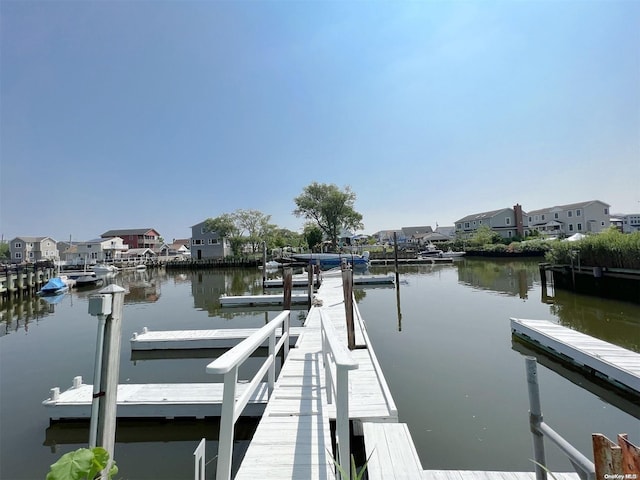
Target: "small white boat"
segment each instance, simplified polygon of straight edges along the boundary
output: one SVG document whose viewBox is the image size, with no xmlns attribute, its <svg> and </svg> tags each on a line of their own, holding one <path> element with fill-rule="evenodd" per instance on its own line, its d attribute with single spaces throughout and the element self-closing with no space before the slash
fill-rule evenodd
<svg viewBox="0 0 640 480">
<path fill-rule="evenodd" d="M 137 264 L 139 265 L 136 265 L 135 269 L 139 271 L 143 271 L 146 270 L 146 265 L 142 264 Z"/>
<path fill-rule="evenodd" d="M 454 251 L 450 250 L 446 252 L 443 252 L 441 256 L 444 258 L 451 258 L 460 257 L 464 256 L 466 252 L 462 251 Z"/>
<path fill-rule="evenodd" d="M 104 264 L 98 264 L 94 265 L 93 270 L 96 274 L 103 274 L 117 272 L 118 268 L 112 265 Z"/>
<path fill-rule="evenodd" d="M 426 245 L 425 249 L 419 252 L 418 253 L 418 258 L 433 257 L 442 257 L 443 255 L 443 251 L 441 250 L 436 248 L 433 244 L 429 243 L 430 244 Z"/>
</svg>

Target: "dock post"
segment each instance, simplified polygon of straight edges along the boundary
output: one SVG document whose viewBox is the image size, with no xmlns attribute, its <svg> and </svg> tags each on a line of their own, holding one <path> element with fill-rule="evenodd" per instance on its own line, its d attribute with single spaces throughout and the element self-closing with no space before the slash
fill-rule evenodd
<svg viewBox="0 0 640 480">
<path fill-rule="evenodd" d="M 100 357 L 96 354 L 96 371 L 100 363 L 99 379 L 94 379 L 94 401 L 97 400 L 95 407 L 97 411 L 95 422 L 95 434 L 92 428 L 92 433 L 95 437 L 96 446 L 102 446 L 109 454 L 110 462 L 101 475 L 102 480 L 106 480 L 114 457 L 116 422 L 117 394 L 119 375 L 121 343 L 122 317 L 125 289 L 117 285 L 112 284 L 98 292 L 101 298 L 90 304 L 89 313 L 93 315 L 101 315 L 105 317 L 103 333 L 98 333 L 98 342 L 102 336 L 102 345 L 96 347 L 102 351 Z M 95 391 L 98 384 L 100 389 Z"/>
<path fill-rule="evenodd" d="M 292 281 L 292 270 L 289 266 L 283 269 L 283 310 L 291 310 L 291 303 Z"/>
<path fill-rule="evenodd" d="M 531 431 L 533 436 L 534 461 L 536 462 L 535 469 L 536 480 L 547 480 L 546 470 L 542 467 L 546 465 L 544 446 L 544 437 L 539 428 L 543 420 L 537 375 L 537 360 L 535 357 L 525 356 L 529 403 L 530 409 L 529 411 Z"/>
<path fill-rule="evenodd" d="M 397 233 L 395 232 L 393 233 L 394 241 L 394 253 L 395 267 L 395 271 L 396 285 L 399 285 L 399 281 L 398 260 L 398 252 L 397 237 Z"/>
<path fill-rule="evenodd" d="M 308 273 L 307 271 L 308 277 L 308 310 L 310 310 L 312 305 L 313 289 L 313 282 L 314 278 L 313 267 L 313 263 L 310 261 L 308 264 Z"/>
<path fill-rule="evenodd" d="M 356 348 L 355 337 L 354 318 L 353 299 L 353 271 L 344 264 L 343 263 L 342 276 L 345 310 L 346 318 L 347 336 L 348 346 L 349 350 L 353 350 Z"/>
<path fill-rule="evenodd" d="M 262 242 L 262 251 L 263 249 L 262 256 L 262 267 L 263 265 L 262 272 L 262 278 L 263 294 L 267 293 L 266 292 L 266 265 L 267 259 L 266 242 Z"/>
</svg>

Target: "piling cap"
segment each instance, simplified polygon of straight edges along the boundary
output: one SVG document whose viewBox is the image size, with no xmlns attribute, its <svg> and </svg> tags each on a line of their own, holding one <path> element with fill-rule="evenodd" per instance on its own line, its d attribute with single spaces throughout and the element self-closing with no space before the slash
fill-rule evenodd
<svg viewBox="0 0 640 480">
<path fill-rule="evenodd" d="M 102 294 L 106 294 L 117 293 L 126 292 L 126 288 L 125 290 L 124 288 L 114 284 L 111 284 L 106 287 L 100 290 L 98 293 Z"/>
</svg>

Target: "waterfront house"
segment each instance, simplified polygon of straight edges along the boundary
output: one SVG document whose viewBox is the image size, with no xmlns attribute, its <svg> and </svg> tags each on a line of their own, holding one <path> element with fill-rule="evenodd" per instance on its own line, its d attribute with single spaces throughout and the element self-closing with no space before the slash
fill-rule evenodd
<svg viewBox="0 0 640 480">
<path fill-rule="evenodd" d="M 123 241 L 130 249 L 147 248 L 155 250 L 161 246 L 163 242 L 159 233 L 154 228 L 141 228 L 139 229 L 130 229 L 110 230 L 102 234 L 100 238 L 105 238 L 120 237 Z"/>
<path fill-rule="evenodd" d="M 578 203 L 556 206 L 528 212 L 527 217 L 530 231 L 536 230 L 544 234 L 557 237 L 560 236 L 570 236 L 576 233 L 598 233 L 610 226 L 610 205 L 598 200 L 594 200 Z"/>
<path fill-rule="evenodd" d="M 232 250 L 228 239 L 221 237 L 217 232 L 211 231 L 207 231 L 206 226 L 206 220 L 191 227 L 192 231 L 191 244 L 191 257 L 194 259 L 223 258 L 232 254 Z"/>
<path fill-rule="evenodd" d="M 624 233 L 631 233 L 635 232 L 640 231 L 640 212 L 635 214 L 616 214 L 615 216 L 619 221 L 619 229 Z"/>
<path fill-rule="evenodd" d="M 474 234 L 478 228 L 485 226 L 489 227 L 492 231 L 497 233 L 504 238 L 512 238 L 516 236 L 524 237 L 525 229 L 527 226 L 527 217 L 520 205 L 516 204 L 513 208 L 504 208 L 496 210 L 472 214 L 464 217 L 455 222 L 455 229 L 456 235 L 462 238 L 468 238 Z"/>
<path fill-rule="evenodd" d="M 9 242 L 11 261 L 12 263 L 35 262 L 48 260 L 53 261 L 57 260 L 59 257 L 56 240 L 50 237 L 38 237 L 23 236 L 16 237 Z"/>
<path fill-rule="evenodd" d="M 82 242 L 75 242 L 75 252 L 68 252 L 65 259 L 69 264 L 77 265 L 92 264 L 119 260 L 123 253 L 129 249 L 128 245 L 126 245 L 121 237 L 111 237 L 109 238 L 100 238 Z"/>
<path fill-rule="evenodd" d="M 403 230 L 382 230 L 377 232 L 372 235 L 376 240 L 378 244 L 382 245 L 387 244 L 393 245 L 394 241 L 394 232 L 399 243 L 400 241 L 404 242 L 406 240 L 402 231 Z"/>
<path fill-rule="evenodd" d="M 190 251 L 187 245 L 182 241 L 174 242 L 170 244 L 163 244 L 160 248 L 156 253 L 159 257 L 167 257 L 186 256 L 190 256 Z M 190 239 L 186 241 L 190 243 Z"/>
</svg>

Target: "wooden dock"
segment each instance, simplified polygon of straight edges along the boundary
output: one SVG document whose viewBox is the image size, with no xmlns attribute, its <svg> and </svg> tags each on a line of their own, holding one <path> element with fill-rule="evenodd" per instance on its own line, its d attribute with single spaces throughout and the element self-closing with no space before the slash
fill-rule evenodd
<svg viewBox="0 0 640 480">
<path fill-rule="evenodd" d="M 241 295 L 237 296 L 227 295 L 223 295 L 219 297 L 219 302 L 222 307 L 269 306 L 277 305 L 278 306 L 282 306 L 284 301 L 284 294 L 271 294 L 267 295 Z M 291 304 L 308 304 L 309 298 L 307 294 L 291 293 Z"/>
<path fill-rule="evenodd" d="M 219 417 L 222 403 L 223 387 L 221 383 L 178 383 L 174 384 L 119 384 L 117 394 L 117 418 L 161 418 L 192 417 L 196 418 Z M 75 377 L 71 388 L 63 392 L 57 387 L 51 389 L 52 393 L 51 397 L 42 402 L 49 410 L 51 420 L 90 418 L 93 390 L 93 385 L 82 384 L 82 377 Z M 250 400 L 242 416 L 259 417 L 264 412 L 268 396 L 266 384 L 262 384 Z"/>
<path fill-rule="evenodd" d="M 519 337 L 531 342 L 562 359 L 566 360 L 622 388 L 640 394 L 640 354 L 551 322 L 544 320 L 517 319 L 511 318 L 511 331 Z"/>
<path fill-rule="evenodd" d="M 236 480 L 271 479 L 338 479 L 333 464 L 330 423 L 336 420 L 335 404 L 328 404 L 322 356 L 320 316 L 327 316 L 346 344 L 346 317 L 341 276 L 326 276 L 317 294 L 322 305 L 313 306 L 307 318 L 304 334 L 285 362 L 270 399 L 243 460 L 235 476 Z M 349 415 L 355 435 L 363 436 L 366 454 L 370 460 L 367 468 L 369 479 L 444 480 L 535 480 L 535 472 L 499 472 L 424 470 L 417 453 L 407 425 L 398 422 L 398 412 L 366 331 L 366 327 L 354 303 L 357 349 L 349 351 L 357 362 L 358 368 L 349 372 Z M 575 473 L 555 474 L 559 480 L 576 480 L 580 477 Z"/>
<path fill-rule="evenodd" d="M 233 329 L 191 330 L 159 331 L 150 331 L 145 327 L 141 333 L 134 333 L 130 341 L 132 351 L 159 350 L 217 349 L 233 347 L 257 331 L 258 328 Z M 304 330 L 304 327 L 291 327 L 290 332 L 290 343 L 293 347 Z"/>
</svg>

